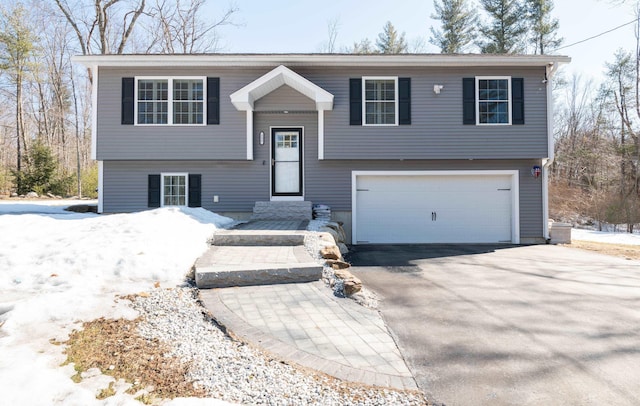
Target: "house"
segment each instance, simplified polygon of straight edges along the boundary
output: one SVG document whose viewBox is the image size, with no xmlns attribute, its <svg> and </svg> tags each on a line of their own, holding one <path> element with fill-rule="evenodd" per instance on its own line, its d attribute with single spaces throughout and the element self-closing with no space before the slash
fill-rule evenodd
<svg viewBox="0 0 640 406">
<path fill-rule="evenodd" d="M 354 243 L 539 243 L 547 240 L 547 167 L 553 158 L 551 79 L 558 66 L 571 60 L 567 57 L 543 55 L 439 55 L 231 54 L 205 54 L 201 55 L 93 55 L 74 58 L 93 71 L 93 157 L 99 162 L 99 213 L 129 212 L 170 205 L 200 206 L 225 215 L 247 218 L 258 201 L 303 201 L 330 205 L 335 220 L 343 221 Z"/>
</svg>

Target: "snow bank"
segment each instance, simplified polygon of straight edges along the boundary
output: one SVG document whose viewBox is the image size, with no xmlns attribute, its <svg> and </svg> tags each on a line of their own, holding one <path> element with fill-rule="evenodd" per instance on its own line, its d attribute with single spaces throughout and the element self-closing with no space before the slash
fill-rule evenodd
<svg viewBox="0 0 640 406">
<path fill-rule="evenodd" d="M 180 285 L 196 258 L 206 250 L 206 240 L 218 229 L 231 224 L 234 220 L 197 208 L 165 208 L 131 214 L 101 215 L 63 212 L 63 207 L 87 201 L 0 202 L 0 325 L 0 380 L 3 384 L 2 400 L 8 404 L 140 404 L 126 395 L 99 401 L 94 398 L 97 390 L 105 387 L 104 378 L 87 379 L 76 385 L 69 378 L 74 372 L 72 366 L 60 367 L 65 358 L 61 347 L 52 345 L 50 339 L 65 340 L 72 329 L 79 327 L 81 322 L 101 317 L 136 317 L 131 309 L 114 301 L 116 296 L 151 289 L 156 282 L 168 287 Z"/>
<path fill-rule="evenodd" d="M 78 204 L 97 205 L 97 200 L 20 200 L 12 199 L 10 200 L 0 200 L 0 214 L 36 213 L 39 214 L 73 214 L 64 210 L 67 207 Z"/>
<path fill-rule="evenodd" d="M 640 245 L 640 234 L 634 234 L 618 232 L 617 233 L 611 232 L 605 232 L 572 228 L 572 240 L 586 241 L 590 241 L 615 244 Z"/>
</svg>

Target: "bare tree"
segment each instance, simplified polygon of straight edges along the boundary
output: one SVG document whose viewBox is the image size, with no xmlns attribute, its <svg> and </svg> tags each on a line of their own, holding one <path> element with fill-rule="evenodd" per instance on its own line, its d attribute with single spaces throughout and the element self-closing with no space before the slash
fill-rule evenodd
<svg viewBox="0 0 640 406">
<path fill-rule="evenodd" d="M 335 53 L 337 50 L 336 46 L 336 42 L 339 31 L 340 26 L 341 26 L 339 17 L 333 17 L 327 21 L 327 33 L 328 37 L 326 42 L 324 42 L 320 48 L 320 53 Z"/>
<path fill-rule="evenodd" d="M 123 54 L 138 20 L 145 10 L 146 6 L 146 0 L 93 0 L 91 6 L 84 0 L 76 0 L 72 3 L 67 0 L 54 0 L 57 6 L 73 29 L 81 51 L 83 55 L 96 54 Z M 92 73 L 88 70 L 89 82 L 93 81 Z"/>
<path fill-rule="evenodd" d="M 92 54 L 108 54 L 113 53 L 122 54 L 130 38 L 138 19 L 146 9 L 146 0 L 93 0 L 89 7 L 86 1 L 80 0 L 70 4 L 68 0 L 54 0 L 57 6 L 74 30 L 83 55 Z M 90 12 L 87 7 L 92 8 Z"/>
<path fill-rule="evenodd" d="M 216 30 L 223 26 L 235 24 L 233 18 L 238 9 L 235 5 L 230 5 L 219 18 L 203 17 L 209 15 L 203 10 L 207 5 L 206 0 L 155 0 L 155 4 L 149 11 L 150 18 L 146 28 L 150 38 L 149 43 L 144 53 L 158 52 L 163 53 L 179 53 L 186 54 L 195 53 L 214 52 L 219 49 L 219 36 Z"/>
</svg>

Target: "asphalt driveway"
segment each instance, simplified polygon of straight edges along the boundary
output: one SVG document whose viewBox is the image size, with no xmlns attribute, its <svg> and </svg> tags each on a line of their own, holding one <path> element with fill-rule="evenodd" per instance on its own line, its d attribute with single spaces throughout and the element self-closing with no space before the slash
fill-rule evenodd
<svg viewBox="0 0 640 406">
<path fill-rule="evenodd" d="M 353 264 L 352 271 L 382 298 L 380 308 L 421 388 L 437 403 L 454 405 L 640 405 L 640 262 L 557 246 L 409 245 L 381 245 L 377 246 L 356 246 L 348 258 Z"/>
</svg>

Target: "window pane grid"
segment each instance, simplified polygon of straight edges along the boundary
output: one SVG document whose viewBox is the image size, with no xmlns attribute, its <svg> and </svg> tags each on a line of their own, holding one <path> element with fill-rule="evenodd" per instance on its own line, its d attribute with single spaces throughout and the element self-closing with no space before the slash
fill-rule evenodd
<svg viewBox="0 0 640 406">
<path fill-rule="evenodd" d="M 164 191 L 163 202 L 165 206 L 180 205 L 186 205 L 186 177 L 181 175 L 164 175 Z"/>
<path fill-rule="evenodd" d="M 174 124 L 203 124 L 203 84 L 202 80 L 192 79 L 173 80 L 174 118 Z"/>
<path fill-rule="evenodd" d="M 204 81 L 200 79 L 138 79 L 138 98 L 137 102 L 138 112 L 138 124 L 204 124 Z M 173 114 L 169 115 L 169 105 L 172 109 Z"/>
<path fill-rule="evenodd" d="M 365 124 L 378 125 L 392 125 L 396 124 L 396 81 L 393 79 L 367 79 L 365 82 Z"/>
<path fill-rule="evenodd" d="M 166 124 L 168 117 L 168 80 L 138 80 L 138 123 L 145 124 Z"/>
<path fill-rule="evenodd" d="M 298 135 L 296 134 L 277 134 L 276 137 L 276 146 L 279 148 L 297 148 L 298 146 Z"/>
<path fill-rule="evenodd" d="M 478 79 L 478 99 L 479 123 L 486 124 L 509 124 L 509 79 Z"/>
</svg>

